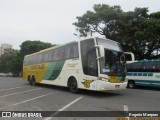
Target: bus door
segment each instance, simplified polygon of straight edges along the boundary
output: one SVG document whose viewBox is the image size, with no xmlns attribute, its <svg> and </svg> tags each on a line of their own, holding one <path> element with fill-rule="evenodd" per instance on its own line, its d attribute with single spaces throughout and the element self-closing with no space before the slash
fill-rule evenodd
<svg viewBox="0 0 160 120">
<path fill-rule="evenodd" d="M 87 64 L 88 70 L 87 78 L 88 82 L 88 87 L 93 90 L 96 90 L 97 89 L 97 85 L 98 73 L 98 67 L 97 62 L 96 49 L 93 49 L 92 51 L 88 53 L 87 59 L 88 65 Z"/>
<path fill-rule="evenodd" d="M 90 40 L 82 41 L 81 42 L 81 53 L 82 65 L 82 69 L 84 74 L 83 83 L 85 88 L 88 89 L 93 89 L 91 90 L 95 89 L 96 90 L 97 81 L 98 73 L 97 61 L 96 50 L 95 46 L 94 39 L 88 39 Z"/>
</svg>

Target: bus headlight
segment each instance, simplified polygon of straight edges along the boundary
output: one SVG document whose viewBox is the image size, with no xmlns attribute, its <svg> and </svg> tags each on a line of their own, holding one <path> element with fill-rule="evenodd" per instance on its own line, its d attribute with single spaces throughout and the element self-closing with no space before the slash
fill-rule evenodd
<svg viewBox="0 0 160 120">
<path fill-rule="evenodd" d="M 100 77 L 100 80 L 107 82 L 109 81 L 109 79 L 104 77 Z"/>
</svg>

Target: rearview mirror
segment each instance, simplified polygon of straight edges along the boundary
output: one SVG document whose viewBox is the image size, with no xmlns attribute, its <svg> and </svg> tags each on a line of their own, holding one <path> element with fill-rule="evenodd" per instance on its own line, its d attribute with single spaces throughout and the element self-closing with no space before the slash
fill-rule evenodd
<svg viewBox="0 0 160 120">
<path fill-rule="evenodd" d="M 102 45 L 95 45 L 95 46 L 99 51 L 99 57 L 97 58 L 100 58 L 105 57 L 104 48 Z"/>
<path fill-rule="evenodd" d="M 126 60 L 126 61 L 130 62 L 128 61 L 135 61 L 135 57 L 133 53 L 131 52 L 124 52 Z"/>
</svg>

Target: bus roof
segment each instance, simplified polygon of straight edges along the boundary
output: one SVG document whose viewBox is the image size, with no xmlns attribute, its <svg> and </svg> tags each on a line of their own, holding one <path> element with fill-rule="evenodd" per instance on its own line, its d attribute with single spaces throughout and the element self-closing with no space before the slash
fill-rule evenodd
<svg viewBox="0 0 160 120">
<path fill-rule="evenodd" d="M 76 43 L 76 41 L 71 41 L 73 42 L 65 43 L 67 44 L 58 45 L 48 48 L 44 49 L 39 51 L 25 56 L 26 57 L 38 54 L 39 53 L 40 53 L 52 50 L 53 49 L 59 48 L 63 46 L 68 45 L 74 43 Z"/>
<path fill-rule="evenodd" d="M 119 42 L 117 42 L 109 39 L 97 37 L 84 37 L 86 38 L 81 38 L 78 40 L 77 40 L 70 42 L 60 45 L 55 46 L 41 50 L 40 51 L 24 56 L 26 57 L 38 54 L 39 53 L 45 52 L 50 50 L 62 47 L 67 45 L 81 41 L 89 39 L 93 39 L 98 38 L 110 41 L 117 43 Z"/>
<path fill-rule="evenodd" d="M 151 59 L 149 60 L 145 59 L 143 60 L 139 60 L 131 61 L 127 61 L 127 64 L 134 63 L 141 62 L 145 63 L 144 62 L 148 63 L 146 62 L 160 62 L 160 59 Z"/>
<path fill-rule="evenodd" d="M 135 62 L 159 62 L 160 60 L 160 59 L 151 59 L 149 60 L 146 59 L 142 60 L 138 60 Z"/>
</svg>

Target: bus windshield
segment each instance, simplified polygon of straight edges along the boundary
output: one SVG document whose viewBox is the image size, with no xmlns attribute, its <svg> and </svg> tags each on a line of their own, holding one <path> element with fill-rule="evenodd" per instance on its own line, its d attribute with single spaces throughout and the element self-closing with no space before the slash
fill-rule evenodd
<svg viewBox="0 0 160 120">
<path fill-rule="evenodd" d="M 113 51 L 109 50 L 105 50 L 105 57 L 101 65 L 101 72 L 104 74 L 108 74 L 110 76 L 114 76 L 112 75 L 119 76 L 125 76 L 126 74 L 126 68 L 124 54 L 121 52 Z"/>
<path fill-rule="evenodd" d="M 115 42 L 109 41 L 108 43 L 108 40 L 98 39 L 97 41 L 99 45 L 103 45 L 104 47 L 105 53 L 105 57 L 100 60 L 101 73 L 104 74 L 106 74 L 110 76 L 126 76 L 127 70 L 126 72 L 126 67 L 125 56 L 122 51 L 121 47 Z"/>
</svg>

